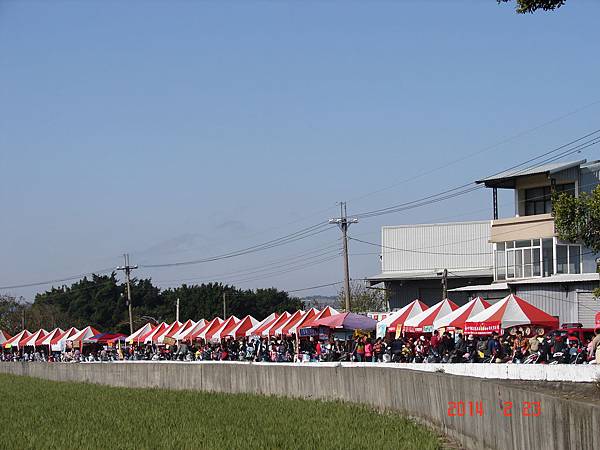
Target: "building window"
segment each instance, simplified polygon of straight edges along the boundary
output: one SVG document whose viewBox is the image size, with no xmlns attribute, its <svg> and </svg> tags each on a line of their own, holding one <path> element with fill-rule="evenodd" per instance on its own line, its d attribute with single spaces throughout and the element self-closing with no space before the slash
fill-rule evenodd
<svg viewBox="0 0 600 450">
<path fill-rule="evenodd" d="M 495 257 L 495 270 L 496 280 L 526 278 L 537 277 L 541 276 L 542 254 L 541 239 L 511 241 L 504 243 L 500 243 L 496 244 Z"/>
<path fill-rule="evenodd" d="M 554 274 L 554 243 L 552 238 L 542 239 L 542 253 L 543 269 L 542 276 L 546 277 L 550 276 Z"/>
<path fill-rule="evenodd" d="M 525 216 L 532 215 L 551 213 L 552 209 L 551 202 L 551 198 L 552 190 L 551 186 L 525 189 Z M 568 183 L 566 184 L 555 185 L 556 192 L 567 192 L 575 196 L 575 183 Z"/>
<path fill-rule="evenodd" d="M 568 245 L 556 244 L 556 274 L 577 274 L 581 273 L 581 245 Z"/>
</svg>

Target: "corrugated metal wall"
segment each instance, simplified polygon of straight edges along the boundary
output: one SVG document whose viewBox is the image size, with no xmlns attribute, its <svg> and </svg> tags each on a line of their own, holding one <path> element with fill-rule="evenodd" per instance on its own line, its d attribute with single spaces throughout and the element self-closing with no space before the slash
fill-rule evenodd
<svg viewBox="0 0 600 450">
<path fill-rule="evenodd" d="M 516 293 L 521 298 L 551 315 L 558 316 L 561 323 L 570 322 L 577 322 L 578 314 L 576 292 L 571 289 L 567 292 L 560 284 L 556 284 L 541 286 L 533 284 L 532 285 L 518 286 Z"/>
<path fill-rule="evenodd" d="M 488 241 L 490 237 L 491 227 L 489 220 L 479 222 L 461 222 L 445 224 L 432 224 L 386 227 L 382 228 L 382 272 L 417 271 L 431 271 L 446 268 L 450 270 L 489 268 L 493 267 L 493 247 Z"/>
<path fill-rule="evenodd" d="M 577 322 L 582 323 L 584 327 L 591 328 L 595 327 L 595 317 L 596 313 L 600 311 L 600 299 L 594 297 L 591 292 L 577 292 L 578 302 L 578 318 Z"/>
</svg>

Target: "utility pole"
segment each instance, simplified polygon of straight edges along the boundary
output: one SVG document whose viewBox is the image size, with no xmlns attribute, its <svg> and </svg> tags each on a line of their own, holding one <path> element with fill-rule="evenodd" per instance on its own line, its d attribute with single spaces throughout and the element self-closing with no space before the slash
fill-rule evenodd
<svg viewBox="0 0 600 450">
<path fill-rule="evenodd" d="M 227 316 L 226 315 L 226 301 L 227 293 L 225 292 L 224 291 L 222 295 L 223 301 L 223 320 L 225 320 Z"/>
<path fill-rule="evenodd" d="M 340 218 L 333 218 L 329 220 L 329 224 L 337 224 L 342 232 L 343 249 L 344 273 L 345 279 L 344 283 L 345 293 L 345 309 L 348 313 L 350 310 L 350 285 L 349 268 L 348 245 L 348 241 L 347 232 L 350 224 L 358 223 L 358 219 L 354 218 L 348 219 L 347 215 L 346 202 L 340 202 Z"/>
<path fill-rule="evenodd" d="M 133 335 L 133 330 L 132 307 L 131 295 L 130 280 L 130 276 L 131 270 L 137 269 L 138 265 L 130 266 L 129 261 L 129 254 L 123 254 L 125 265 L 123 266 L 118 266 L 115 270 L 123 270 L 126 276 L 127 302 L 129 314 L 130 332 Z"/>
<path fill-rule="evenodd" d="M 446 269 L 443 270 L 442 278 L 442 282 L 443 292 L 442 299 L 446 299 L 447 298 L 448 286 L 448 270 Z"/>
<path fill-rule="evenodd" d="M 176 322 L 179 322 L 179 310 L 180 300 L 178 297 L 176 300 Z"/>
</svg>

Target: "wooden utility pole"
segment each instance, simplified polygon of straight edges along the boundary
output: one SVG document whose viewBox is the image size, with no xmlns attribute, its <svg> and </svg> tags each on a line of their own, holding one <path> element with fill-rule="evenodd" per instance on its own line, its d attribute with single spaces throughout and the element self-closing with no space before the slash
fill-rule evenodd
<svg viewBox="0 0 600 450">
<path fill-rule="evenodd" d="M 120 266 L 115 269 L 120 270 L 124 270 L 126 278 L 127 300 L 128 309 L 129 315 L 130 333 L 133 334 L 132 304 L 131 296 L 130 279 L 131 270 L 137 269 L 138 267 L 137 265 L 131 266 L 129 263 L 129 254 L 125 253 L 124 258 L 125 266 Z"/>
<path fill-rule="evenodd" d="M 225 320 L 227 316 L 226 315 L 226 301 L 227 293 L 225 292 L 224 291 L 222 295 L 223 301 L 223 320 Z"/>
<path fill-rule="evenodd" d="M 179 312 L 180 300 L 178 297 L 176 300 L 176 322 L 179 322 Z"/>
<path fill-rule="evenodd" d="M 340 217 L 328 220 L 330 224 L 337 224 L 342 232 L 343 250 L 344 272 L 345 308 L 346 312 L 350 312 L 350 284 L 349 267 L 348 244 L 347 232 L 350 224 L 358 223 L 358 219 L 354 218 L 348 219 L 347 215 L 346 202 L 340 202 Z"/>
<path fill-rule="evenodd" d="M 448 286 L 448 270 L 446 269 L 444 269 L 442 276 L 442 282 L 443 292 L 442 299 L 446 299 L 447 298 Z"/>
</svg>

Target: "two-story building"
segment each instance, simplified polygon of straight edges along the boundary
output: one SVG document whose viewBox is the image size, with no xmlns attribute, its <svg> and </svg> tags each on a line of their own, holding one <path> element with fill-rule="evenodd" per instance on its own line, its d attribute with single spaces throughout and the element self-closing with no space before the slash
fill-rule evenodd
<svg viewBox="0 0 600 450">
<path fill-rule="evenodd" d="M 389 226 L 382 227 L 381 244 L 381 274 L 367 278 L 371 285 L 383 284 L 388 296 L 390 309 L 398 309 L 408 304 L 417 298 L 430 306 L 442 300 L 443 292 L 444 270 L 448 289 L 469 285 L 490 284 L 493 280 L 493 247 L 490 242 L 490 228 L 489 221 Z M 470 292 L 455 292 L 451 299 L 461 306 L 469 300 Z"/>
<path fill-rule="evenodd" d="M 579 243 L 563 242 L 556 235 L 552 213 L 551 195 L 553 191 L 564 192 L 577 196 L 584 192 L 591 192 L 600 182 L 600 161 L 589 162 L 582 160 L 569 162 L 556 162 L 524 170 L 514 170 L 477 181 L 492 190 L 494 218 L 491 223 L 490 238 L 494 253 L 493 283 L 479 286 L 465 286 L 450 290 L 455 295 L 465 293 L 490 299 L 501 298 L 512 291 L 534 305 L 559 318 L 561 322 L 578 322 L 590 327 L 594 326 L 594 316 L 600 309 L 600 300 L 592 296 L 592 290 L 598 287 L 600 276 L 597 272 L 598 255 Z M 514 191 L 514 217 L 498 218 L 497 189 L 509 189 Z"/>
</svg>

